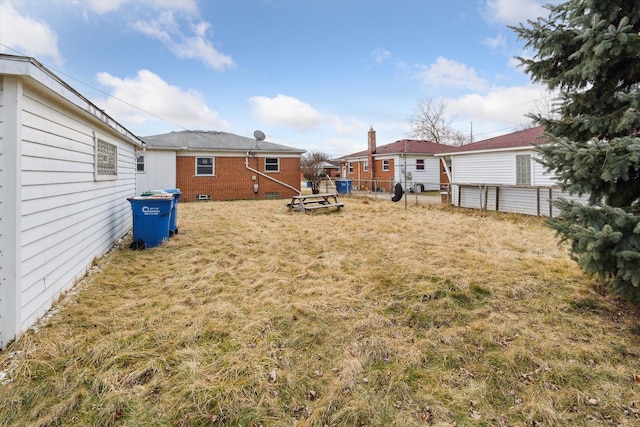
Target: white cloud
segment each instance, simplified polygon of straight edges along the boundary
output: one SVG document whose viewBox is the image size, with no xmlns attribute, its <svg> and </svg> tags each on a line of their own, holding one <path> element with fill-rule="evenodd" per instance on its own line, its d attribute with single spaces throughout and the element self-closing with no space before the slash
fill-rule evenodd
<svg viewBox="0 0 640 427">
<path fill-rule="evenodd" d="M 509 25 L 516 25 L 520 23 L 525 23 L 529 19 L 534 20 L 539 17 L 548 15 L 548 10 L 543 8 L 543 4 L 549 3 L 548 1 L 532 0 L 487 0 L 485 9 L 483 13 L 486 20 L 493 23 L 497 23 Z"/>
<path fill-rule="evenodd" d="M 504 129 L 512 128 L 520 124 L 532 121 L 524 115 L 535 111 L 540 100 L 546 96 L 546 87 L 530 84 L 525 86 L 503 87 L 493 87 L 487 94 L 469 94 L 456 98 L 446 99 L 447 110 L 451 115 L 459 117 L 458 124 L 463 132 L 469 133 L 469 122 L 473 122 L 474 129 L 483 132 L 497 131 L 504 134 Z M 482 136 L 483 140 L 489 136 Z"/>
<path fill-rule="evenodd" d="M 147 70 L 140 70 L 135 78 L 128 78 L 122 79 L 105 72 L 97 74 L 97 78 L 100 83 L 113 89 L 110 98 L 93 101 L 98 105 L 105 109 L 110 116 L 117 117 L 120 122 L 139 125 L 158 120 L 168 121 L 181 127 L 225 130 L 229 128 L 228 122 L 220 118 L 217 113 L 207 106 L 204 96 L 195 90 L 185 90 L 167 83 L 157 75 Z"/>
<path fill-rule="evenodd" d="M 329 117 L 319 112 L 310 105 L 290 96 L 279 94 L 275 97 L 271 98 L 260 96 L 255 96 L 249 99 L 252 106 L 252 112 L 261 120 L 269 124 L 293 128 L 304 133 L 313 130 L 327 121 Z"/>
<path fill-rule="evenodd" d="M 100 15 L 112 12 L 117 10 L 122 4 L 127 3 L 128 0 L 90 0 L 84 2 L 84 5 L 94 12 Z M 78 1 L 74 3 L 79 4 Z"/>
<path fill-rule="evenodd" d="M 479 77 L 474 69 L 456 61 L 447 59 L 439 56 L 435 63 L 429 66 L 418 64 L 419 71 L 418 76 L 426 84 L 433 86 L 444 86 L 470 89 L 479 91 L 484 90 L 487 86 L 487 81 Z"/>
<path fill-rule="evenodd" d="M 209 66 L 220 71 L 235 66 L 233 59 L 229 56 L 218 51 L 207 38 L 207 33 L 211 26 L 209 23 L 202 21 L 195 24 L 191 25 L 189 30 L 192 34 L 185 34 L 176 19 L 172 11 L 164 11 L 157 19 L 148 21 L 137 20 L 133 25 L 134 29 L 146 35 L 159 40 L 175 55 L 180 58 L 199 59 Z"/>
<path fill-rule="evenodd" d="M 482 43 L 487 46 L 494 50 L 503 49 L 506 47 L 506 37 L 502 34 L 498 34 L 497 36 L 493 38 L 489 37 L 484 39 Z"/>
<path fill-rule="evenodd" d="M 19 54 L 41 58 L 50 58 L 58 65 L 62 65 L 64 61 L 58 49 L 58 35 L 44 22 L 38 21 L 22 15 L 8 2 L 0 3 L 0 41 L 5 45 L 19 52 Z M 0 46 L 0 52 L 14 54 L 16 54 L 16 52 Z"/>
<path fill-rule="evenodd" d="M 79 5 L 85 6 L 91 11 L 100 15 L 116 11 L 123 5 L 129 3 L 130 5 L 137 3 L 131 0 L 85 0 L 81 1 L 77 0 L 73 2 Z M 188 13 L 195 13 L 198 9 L 195 0 L 150 0 L 145 2 L 145 6 L 150 6 L 157 9 L 182 11 Z"/>
<path fill-rule="evenodd" d="M 391 55 L 391 53 L 385 49 L 379 48 L 372 51 L 371 55 L 377 63 L 381 63 L 386 60 L 390 59 Z"/>
<path fill-rule="evenodd" d="M 361 134 L 363 129 L 366 129 L 366 125 L 365 125 L 360 121 L 354 118 L 349 117 L 345 118 L 341 118 L 337 116 L 332 116 L 331 123 L 337 134 L 344 137 L 351 137 L 356 136 Z"/>
</svg>

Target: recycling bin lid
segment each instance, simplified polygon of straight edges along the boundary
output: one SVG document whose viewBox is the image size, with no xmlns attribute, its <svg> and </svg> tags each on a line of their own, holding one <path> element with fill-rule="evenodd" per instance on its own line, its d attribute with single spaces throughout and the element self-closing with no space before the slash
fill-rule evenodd
<svg viewBox="0 0 640 427">
<path fill-rule="evenodd" d="M 166 188 L 162 190 L 160 191 L 162 191 L 173 194 L 178 194 L 178 195 L 182 194 L 180 189 L 178 188 Z"/>
<path fill-rule="evenodd" d="M 163 190 L 147 190 L 142 193 L 141 192 L 141 196 L 149 196 L 162 195 L 171 194 L 167 191 Z"/>
<path fill-rule="evenodd" d="M 149 195 L 145 195 L 145 193 L 142 194 L 144 195 L 139 196 L 135 196 L 127 198 L 127 200 L 133 200 L 140 201 L 147 200 L 168 199 L 173 199 L 173 195 L 169 193 L 161 193 Z"/>
</svg>

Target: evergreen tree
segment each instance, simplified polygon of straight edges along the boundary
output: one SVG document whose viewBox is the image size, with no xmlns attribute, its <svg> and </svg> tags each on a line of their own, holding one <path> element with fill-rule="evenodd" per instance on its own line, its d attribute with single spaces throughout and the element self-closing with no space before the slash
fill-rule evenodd
<svg viewBox="0 0 640 427">
<path fill-rule="evenodd" d="M 542 163 L 548 171 L 557 175 L 561 189 L 572 195 L 589 195 L 589 201 L 587 205 L 564 199 L 558 201 L 560 215 L 549 222 L 571 246 L 573 257 L 585 271 L 607 280 L 612 290 L 632 301 L 640 303 L 640 2 L 636 0 L 605 1 L 599 0 L 570 0 L 558 5 L 548 5 L 549 16 L 512 28 L 535 54 L 532 58 L 518 58 L 533 80 L 544 84 L 560 93 L 557 106 L 557 115 L 551 118 L 533 114 L 532 118 L 546 126 L 546 134 L 550 143 L 538 147 Z"/>
</svg>

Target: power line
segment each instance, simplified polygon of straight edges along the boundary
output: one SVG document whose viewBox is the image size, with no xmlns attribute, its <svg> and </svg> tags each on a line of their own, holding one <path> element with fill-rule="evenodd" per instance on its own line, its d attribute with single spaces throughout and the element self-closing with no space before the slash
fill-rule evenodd
<svg viewBox="0 0 640 427">
<path fill-rule="evenodd" d="M 65 72 L 43 62 L 46 67 L 60 75 L 67 77 L 67 78 L 87 87 L 102 94 L 103 94 L 109 98 L 116 100 L 124 104 L 148 115 L 156 118 L 182 130 L 186 130 L 188 129 L 154 113 L 145 110 L 137 106 L 115 96 L 103 90 L 81 80 Z M 29 56 L 15 49 L 1 43 L 0 46 L 1 46 L 25 57 L 29 57 Z"/>
<path fill-rule="evenodd" d="M 124 104 L 141 112 L 164 122 L 182 130 L 188 130 L 183 126 L 175 123 L 155 113 L 153 113 L 124 100 L 114 96 L 107 92 L 54 67 L 43 62 L 45 66 L 55 72 L 108 97 Z M 541 97 L 539 98 L 503 107 L 494 111 L 499 111 L 545 99 Z M 493 130 L 475 134 L 476 136 L 481 135 L 485 135 L 512 129 L 519 124 L 515 124 L 505 128 Z M 401 139 L 408 139 L 408 135 L 404 134 L 386 138 L 388 144 Z M 0 43 L 0 46 L 12 51 L 21 56 L 28 57 L 30 56 L 7 45 Z M 450 123 L 459 123 L 467 120 L 472 121 L 477 118 L 485 116 L 489 113 L 485 113 L 464 119 L 456 120 Z M 464 136 L 469 137 L 470 133 L 463 133 Z"/>
</svg>

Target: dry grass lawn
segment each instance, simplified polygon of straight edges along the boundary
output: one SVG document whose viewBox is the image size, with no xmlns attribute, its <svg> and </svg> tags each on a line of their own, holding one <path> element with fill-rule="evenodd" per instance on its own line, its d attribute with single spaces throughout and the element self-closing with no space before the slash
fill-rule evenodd
<svg viewBox="0 0 640 427">
<path fill-rule="evenodd" d="M 293 426 L 573 426 L 640 425 L 640 360 L 638 311 L 607 295 L 597 281 L 583 275 L 541 219 L 464 211 L 434 206 L 397 203 L 346 197 L 346 207 L 341 212 L 288 213 L 284 200 L 192 203 L 179 205 L 179 234 L 157 249 L 130 251 L 126 244 L 107 255 L 40 325 L 0 353 L 0 425 L 65 426 L 69 425 L 122 426 Z"/>
</svg>

